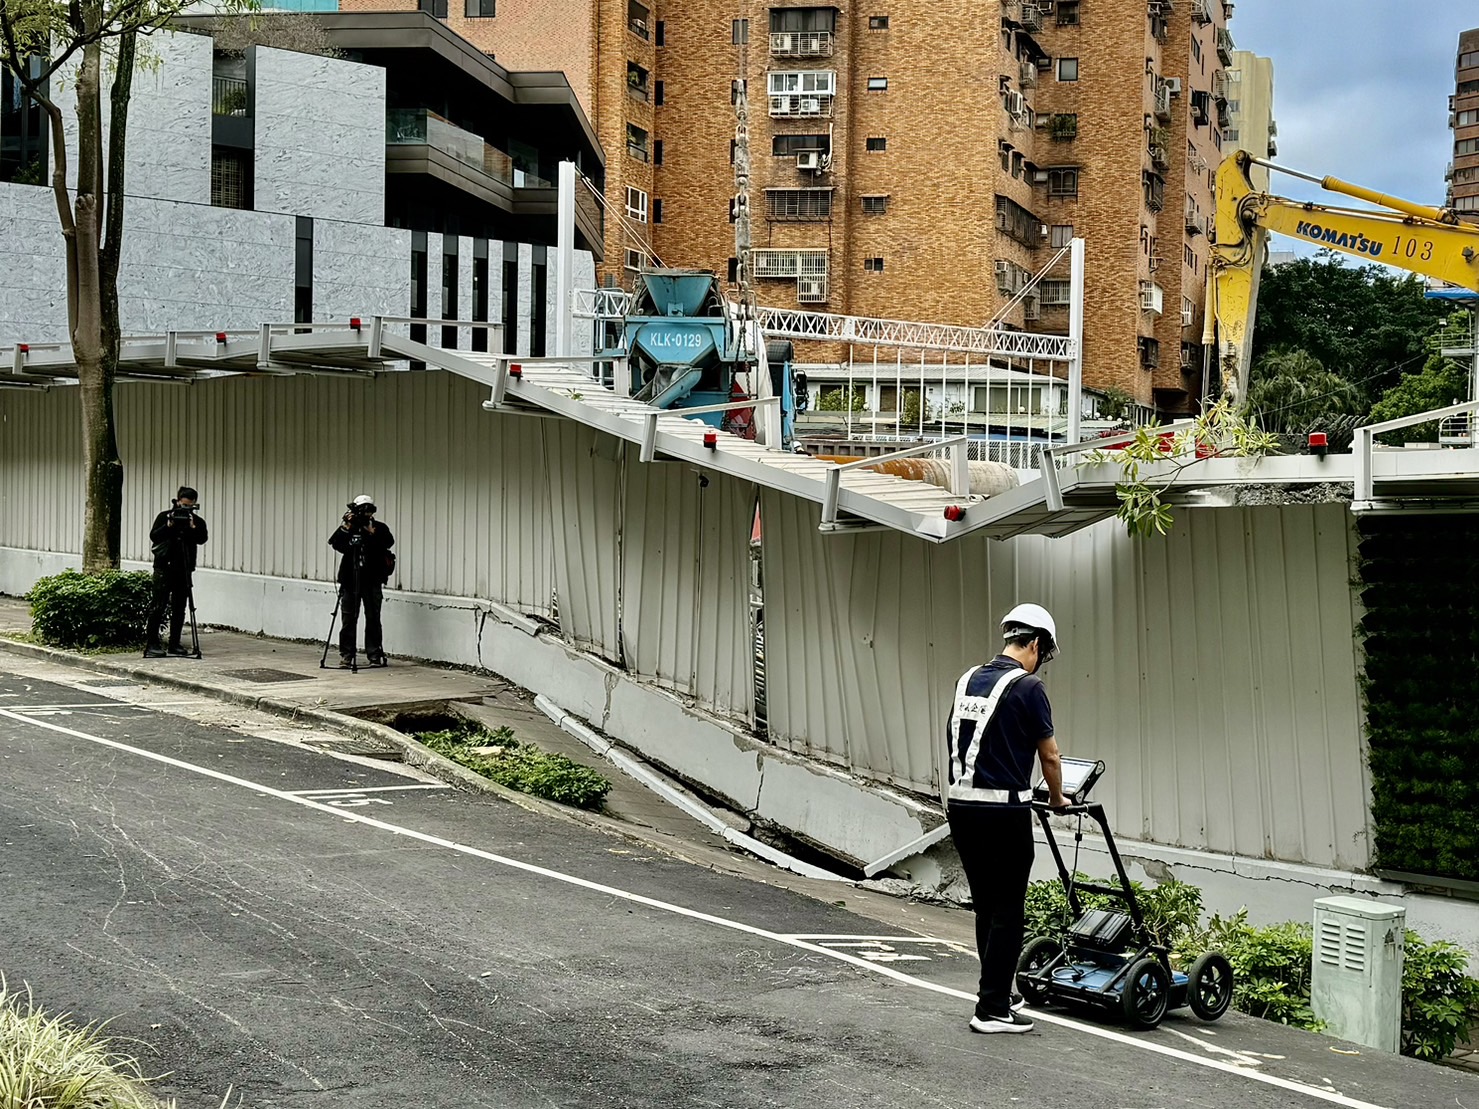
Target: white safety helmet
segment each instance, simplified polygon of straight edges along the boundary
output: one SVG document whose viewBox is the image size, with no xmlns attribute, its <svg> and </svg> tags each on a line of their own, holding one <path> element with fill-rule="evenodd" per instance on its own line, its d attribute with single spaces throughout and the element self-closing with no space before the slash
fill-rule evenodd
<svg viewBox="0 0 1479 1109">
<path fill-rule="evenodd" d="M 373 499 L 368 495 L 362 494 L 355 497 L 352 503 L 354 506 L 369 505 L 374 505 Z"/>
<path fill-rule="evenodd" d="M 1029 603 L 1017 605 L 1005 615 L 1001 623 L 1004 639 L 1012 639 L 1018 636 L 1035 632 L 1045 632 L 1049 642 L 1042 648 L 1042 659 L 1045 663 L 1057 653 L 1058 645 L 1055 621 L 1049 612 L 1040 605 Z"/>
</svg>

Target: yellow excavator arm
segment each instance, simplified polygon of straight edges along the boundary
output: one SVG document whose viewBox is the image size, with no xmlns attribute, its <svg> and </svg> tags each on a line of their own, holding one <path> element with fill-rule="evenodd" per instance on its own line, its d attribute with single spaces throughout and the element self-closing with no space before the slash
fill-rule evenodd
<svg viewBox="0 0 1479 1109">
<path fill-rule="evenodd" d="M 1260 278 L 1268 235 L 1275 232 L 1373 262 L 1388 264 L 1479 292 L 1479 225 L 1461 222 L 1451 211 L 1401 200 L 1329 177 L 1317 178 L 1265 162 L 1241 150 L 1221 162 L 1216 181 L 1215 243 L 1207 269 L 1207 301 L 1204 344 L 1215 345 L 1225 392 L 1238 404 L 1244 399 L 1250 366 L 1252 333 Z M 1260 191 L 1252 183 L 1248 172 L 1255 163 L 1314 182 L 1331 191 L 1378 205 L 1383 211 L 1353 210 L 1290 200 Z"/>
</svg>

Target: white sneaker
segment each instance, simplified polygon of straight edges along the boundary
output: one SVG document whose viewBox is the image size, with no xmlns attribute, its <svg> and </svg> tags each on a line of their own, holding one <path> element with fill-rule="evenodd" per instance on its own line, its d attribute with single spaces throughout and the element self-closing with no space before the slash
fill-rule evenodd
<svg viewBox="0 0 1479 1109">
<path fill-rule="evenodd" d="M 973 1016 L 968 1024 L 972 1031 L 984 1034 L 1004 1033 L 1009 1034 L 1019 1034 L 1031 1031 L 1035 1026 L 1031 1020 L 1019 1013 L 1011 1013 L 1007 1016 L 982 1018 Z"/>
</svg>

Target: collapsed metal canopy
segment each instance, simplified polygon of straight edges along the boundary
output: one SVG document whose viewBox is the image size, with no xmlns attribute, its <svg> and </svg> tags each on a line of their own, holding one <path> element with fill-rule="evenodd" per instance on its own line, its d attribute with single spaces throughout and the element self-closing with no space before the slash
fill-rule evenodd
<svg viewBox="0 0 1479 1109">
<path fill-rule="evenodd" d="M 824 532 L 882 526 L 937 543 L 975 534 L 1001 539 L 1024 534 L 1064 536 L 1117 513 L 1119 469 L 1113 462 L 1077 463 L 1084 446 L 1045 449 L 1039 469 L 1019 472 L 1021 486 L 988 498 L 950 490 L 853 466 L 840 466 L 719 431 L 710 446 L 705 437 L 716 429 L 679 411 L 657 409 L 603 386 L 592 370 L 595 357 L 530 358 L 433 347 L 401 333 L 413 326 L 501 330 L 489 322 L 374 317 L 337 324 L 264 324 L 256 332 L 178 332 L 122 340 L 118 372 L 124 380 L 191 382 L 225 376 L 316 374 L 364 377 L 386 372 L 407 372 L 406 363 L 419 363 L 476 381 L 491 391 L 484 408 L 568 419 L 637 445 L 640 461 L 675 460 L 723 473 L 817 504 Z M 1142 471 L 1149 481 L 1174 480 L 1174 499 L 1184 504 L 1209 503 L 1210 491 L 1230 487 L 1354 482 L 1361 510 L 1428 508 L 1479 510 L 1479 448 L 1433 451 L 1379 450 L 1368 435 L 1358 437 L 1355 454 L 1247 459 L 1171 459 Z M 51 387 L 76 381 L 77 363 L 68 344 L 21 344 L 0 350 L 0 387 Z M 966 448 L 963 440 L 924 448 L 949 456 Z"/>
</svg>

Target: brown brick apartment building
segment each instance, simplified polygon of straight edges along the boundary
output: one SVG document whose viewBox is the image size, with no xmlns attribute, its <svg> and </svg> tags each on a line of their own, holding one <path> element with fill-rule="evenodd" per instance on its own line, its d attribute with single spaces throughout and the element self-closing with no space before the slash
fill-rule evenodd
<svg viewBox="0 0 1479 1109">
<path fill-rule="evenodd" d="M 1456 65 L 1456 91 L 1450 101 L 1450 125 L 1454 132 L 1454 154 L 1449 173 L 1449 204 L 1467 219 L 1479 219 L 1479 28 L 1461 32 Z"/>
<path fill-rule="evenodd" d="M 1217 0 L 991 0 L 964 7 L 917 0 L 870 0 L 850 7 L 771 0 L 420 0 L 459 32 L 515 69 L 563 68 L 593 118 L 607 155 L 607 201 L 629 219 L 608 221 L 605 273 L 621 278 L 649 242 L 663 262 L 733 272 L 732 167 L 736 88 L 743 81 L 749 103 L 753 239 L 760 300 L 842 313 L 979 325 L 994 317 L 1072 235 L 1087 240 L 1085 382 L 1093 387 L 1120 386 L 1142 403 L 1182 413 L 1200 398 L 1202 299 L 1212 181 L 1219 158 L 1232 41 L 1224 26 L 1232 6 Z M 1066 331 L 1066 266 L 1003 317 L 1010 326 Z M 345 9 L 407 6 L 415 0 L 341 0 Z"/>
</svg>

